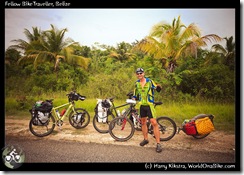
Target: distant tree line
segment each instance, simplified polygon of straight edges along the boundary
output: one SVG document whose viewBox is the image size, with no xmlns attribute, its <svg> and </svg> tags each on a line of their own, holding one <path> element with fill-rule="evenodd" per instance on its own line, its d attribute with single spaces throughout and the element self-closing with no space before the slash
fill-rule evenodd
<svg viewBox="0 0 244 175">
<path fill-rule="evenodd" d="M 220 102 L 233 102 L 235 99 L 235 61 L 236 57 L 235 50 L 235 43 L 232 36 L 223 38 L 219 37 L 217 34 L 213 34 L 202 36 L 198 27 L 193 23 L 188 26 L 182 24 L 180 16 L 171 23 L 159 23 L 153 26 L 149 35 L 139 41 L 131 43 L 122 42 L 117 44 L 115 47 L 97 43 L 95 43 L 93 47 L 83 46 L 69 38 L 65 38 L 66 29 L 58 30 L 52 23 L 50 30 L 42 31 L 34 26 L 31 31 L 24 29 L 27 40 L 19 39 L 13 40 L 14 44 L 9 47 L 5 52 L 5 90 L 6 96 L 16 96 L 20 94 L 28 96 L 37 96 L 44 93 L 65 92 L 72 90 L 76 90 L 91 98 L 115 96 L 122 99 L 126 98 L 126 94 L 134 88 L 134 81 L 136 81 L 136 77 L 134 72 L 137 67 L 143 67 L 147 75 L 163 86 L 162 93 L 156 95 L 158 99 L 168 101 L 181 101 L 210 100 Z M 208 43 L 216 42 L 211 49 L 203 49 L 203 47 L 208 45 Z M 227 41 L 225 47 L 217 43 L 223 40 Z"/>
</svg>

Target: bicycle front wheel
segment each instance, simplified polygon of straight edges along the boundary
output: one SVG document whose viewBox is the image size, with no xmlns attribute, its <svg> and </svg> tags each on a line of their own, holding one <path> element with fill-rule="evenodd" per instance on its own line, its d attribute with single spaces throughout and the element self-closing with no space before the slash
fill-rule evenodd
<svg viewBox="0 0 244 175">
<path fill-rule="evenodd" d="M 85 128 L 89 123 L 90 121 L 90 116 L 88 112 L 84 109 L 80 108 L 76 108 L 75 111 L 77 112 L 71 112 L 69 116 L 69 122 L 71 125 L 72 126 L 77 129 Z"/>
<path fill-rule="evenodd" d="M 32 134 L 38 137 L 43 137 L 48 135 L 52 133 L 55 127 L 55 120 L 53 116 L 51 115 L 53 114 L 48 114 L 50 115 L 48 120 L 43 124 L 37 123 L 36 121 L 36 117 L 32 117 L 32 118 L 29 123 L 29 129 Z"/>
<path fill-rule="evenodd" d="M 177 129 L 176 123 L 171 118 L 165 116 L 157 118 L 158 126 L 159 124 L 160 136 L 160 141 L 167 141 L 171 139 L 175 136 Z"/>
<path fill-rule="evenodd" d="M 110 122 L 116 117 L 111 113 L 108 115 L 100 121 L 98 118 L 98 117 L 100 117 L 95 115 L 93 119 L 93 125 L 96 130 L 100 133 L 108 133 L 109 131 L 109 126 Z"/>
<path fill-rule="evenodd" d="M 122 141 L 120 142 L 126 141 L 130 139 L 131 139 L 134 134 L 135 130 L 134 126 L 130 119 L 123 117 L 117 117 L 111 121 L 109 125 L 109 133 L 113 139 L 115 139 L 117 141 Z"/>
</svg>

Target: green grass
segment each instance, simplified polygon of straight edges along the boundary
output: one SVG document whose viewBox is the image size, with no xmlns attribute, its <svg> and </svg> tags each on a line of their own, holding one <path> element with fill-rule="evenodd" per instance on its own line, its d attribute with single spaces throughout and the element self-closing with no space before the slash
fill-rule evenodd
<svg viewBox="0 0 244 175">
<path fill-rule="evenodd" d="M 177 124 L 177 125 L 181 125 L 184 120 L 186 119 L 190 119 L 199 114 L 212 114 L 215 116 L 214 120 L 215 128 L 218 130 L 222 130 L 227 131 L 234 132 L 235 128 L 235 117 L 239 117 L 240 116 L 235 116 L 235 104 L 219 104 L 217 103 L 211 104 L 203 102 L 202 103 L 192 104 L 178 104 L 180 103 L 164 104 L 161 106 L 157 106 L 157 114 L 160 116 L 168 116 L 174 120 Z"/>
<path fill-rule="evenodd" d="M 175 103 L 165 103 L 161 105 L 156 107 L 157 116 L 168 116 L 174 120 L 179 127 L 185 119 L 190 119 L 199 114 L 211 114 L 215 115 L 214 122 L 216 130 L 227 131 L 233 133 L 235 130 L 235 117 L 241 117 L 239 116 L 235 116 L 235 103 L 231 104 L 209 103 L 205 102 L 197 103 L 191 104 L 193 103 L 179 103 L 173 102 Z M 6 116 L 15 116 L 17 120 L 23 118 L 28 119 L 30 118 L 30 114 L 28 110 L 31 108 L 31 105 L 25 105 L 24 108 L 19 108 L 17 101 L 12 98 L 5 98 L 5 108 Z M 76 101 L 76 108 L 82 108 L 86 109 L 89 113 L 91 118 L 91 123 L 94 116 L 94 109 L 96 105 L 97 101 L 96 99 L 86 99 L 83 101 Z M 54 106 L 60 105 L 68 102 L 66 98 L 55 98 L 54 102 Z M 115 106 L 121 105 L 125 103 L 125 100 L 121 100 L 115 99 L 114 102 Z M 123 107 L 119 109 L 121 111 L 126 107 Z M 68 121 L 67 117 L 65 120 Z"/>
</svg>

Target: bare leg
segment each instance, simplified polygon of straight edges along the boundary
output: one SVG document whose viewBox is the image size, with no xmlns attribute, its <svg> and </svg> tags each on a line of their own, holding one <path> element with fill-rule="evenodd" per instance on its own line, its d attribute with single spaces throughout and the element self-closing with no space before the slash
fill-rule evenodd
<svg viewBox="0 0 244 175">
<path fill-rule="evenodd" d="M 155 118 L 151 118 L 150 121 L 153 127 L 153 130 L 155 138 L 157 143 L 160 143 L 160 135 L 159 128 L 157 122 Z"/>
<path fill-rule="evenodd" d="M 148 140 L 148 134 L 147 121 L 147 117 L 143 117 L 145 118 L 141 118 L 142 130 L 143 136 L 145 140 Z"/>
</svg>

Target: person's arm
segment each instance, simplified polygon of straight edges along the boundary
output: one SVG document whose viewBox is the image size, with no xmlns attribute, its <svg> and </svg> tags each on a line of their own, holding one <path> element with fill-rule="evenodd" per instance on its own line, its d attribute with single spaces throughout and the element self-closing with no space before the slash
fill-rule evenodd
<svg viewBox="0 0 244 175">
<path fill-rule="evenodd" d="M 135 86 L 132 99 L 135 100 L 137 100 L 138 91 L 137 90 L 136 83 Z"/>
<path fill-rule="evenodd" d="M 155 90 L 156 89 L 157 92 L 160 92 L 162 88 L 160 84 L 156 84 L 153 80 L 151 80 L 152 82 L 152 86 Z"/>
</svg>

